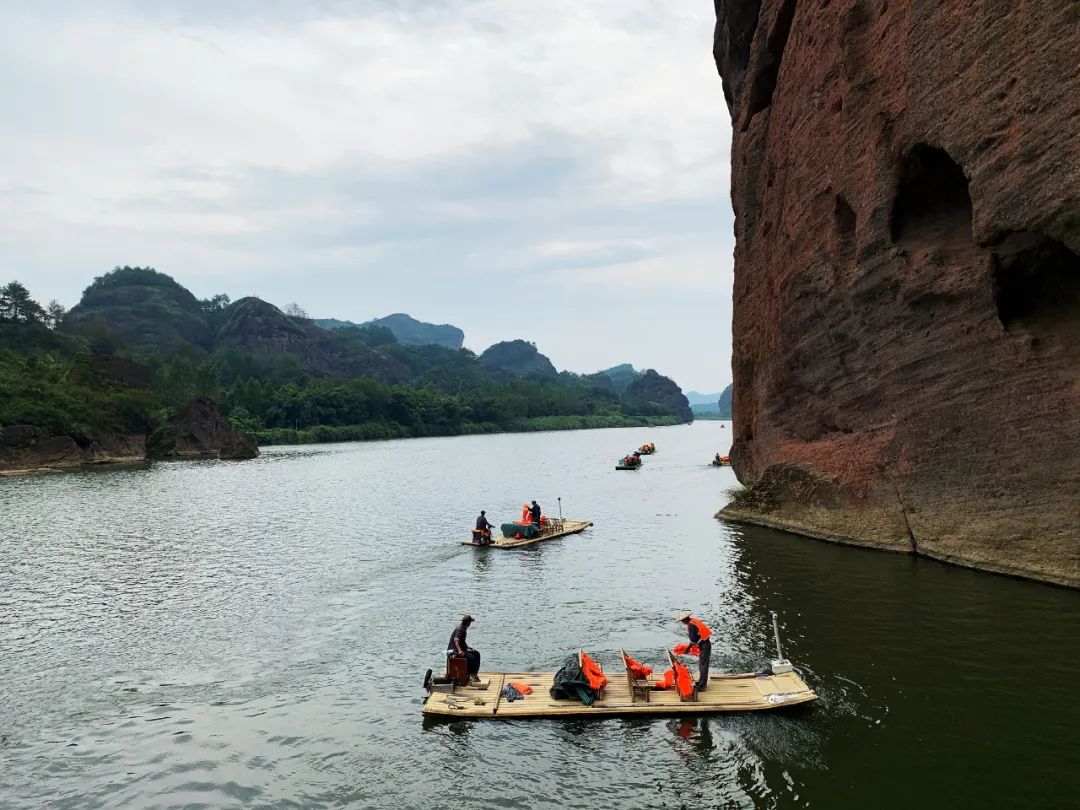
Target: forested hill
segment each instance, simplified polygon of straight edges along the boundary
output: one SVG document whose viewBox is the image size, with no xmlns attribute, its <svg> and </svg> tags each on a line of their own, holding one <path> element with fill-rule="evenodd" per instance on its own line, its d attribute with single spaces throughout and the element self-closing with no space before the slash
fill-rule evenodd
<svg viewBox="0 0 1080 810">
<path fill-rule="evenodd" d="M 69 313 L 55 302 L 42 308 L 17 281 L 0 288 L 0 427 L 25 424 L 88 440 L 105 425 L 112 431 L 149 429 L 197 395 L 214 397 L 234 424 L 256 434 L 262 442 L 309 441 L 544 429 L 678 423 L 692 417 L 676 383 L 652 371 L 647 383 L 619 390 L 606 375 L 561 374 L 534 345 L 516 340 L 497 344 L 478 357 L 469 350 L 428 343 L 413 346 L 399 340 L 392 329 L 374 322 L 324 330 L 295 305 L 282 309 L 252 296 L 232 302 L 224 294 L 200 301 L 172 277 L 149 268 L 120 267 L 95 279 Z M 150 389 L 131 392 L 112 381 L 104 394 L 87 376 L 70 373 L 84 356 L 120 356 L 145 366 Z M 116 418 L 102 416 L 105 401 L 123 401 Z"/>
</svg>

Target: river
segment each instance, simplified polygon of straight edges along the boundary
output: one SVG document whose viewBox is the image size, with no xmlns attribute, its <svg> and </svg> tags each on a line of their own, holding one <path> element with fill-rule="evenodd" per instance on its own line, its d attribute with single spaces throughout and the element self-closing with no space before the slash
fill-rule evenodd
<svg viewBox="0 0 1080 810">
<path fill-rule="evenodd" d="M 1080 777 L 1080 593 L 948 566 L 923 559 L 830 545 L 765 530 L 728 527 L 711 518 L 735 481 L 731 470 L 706 466 L 715 451 L 726 450 L 731 427 L 708 422 L 653 430 L 608 430 L 271 448 L 251 462 L 191 462 L 0 481 L 0 808 L 359 807 L 452 808 L 626 807 L 1076 807 Z M 580 721 L 424 721 L 420 716 L 423 671 L 440 663 L 451 630 L 464 610 L 477 616 L 468 640 L 484 654 L 485 669 L 552 670 L 580 646 L 615 670 L 620 646 L 653 663 L 681 636 L 673 616 L 690 608 L 714 628 L 714 669 L 758 669 L 771 655 L 768 610 L 779 610 L 787 652 L 821 700 L 788 713 Z M 585 534 L 514 552 L 460 546 L 481 507 L 500 523 L 534 496 L 547 512 L 596 522 Z M 614 472 L 615 458 L 646 439 L 660 448 L 640 472 Z"/>
</svg>

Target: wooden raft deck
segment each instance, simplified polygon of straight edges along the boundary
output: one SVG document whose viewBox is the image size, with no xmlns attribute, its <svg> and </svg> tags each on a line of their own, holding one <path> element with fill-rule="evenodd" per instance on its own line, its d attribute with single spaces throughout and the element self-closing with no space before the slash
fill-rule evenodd
<svg viewBox="0 0 1080 810">
<path fill-rule="evenodd" d="M 775 710 L 815 700 L 817 696 L 795 672 L 757 677 L 713 675 L 697 702 L 681 702 L 675 689 L 651 691 L 649 703 L 641 699 L 633 702 L 625 672 L 607 673 L 609 681 L 602 698 L 589 707 L 575 700 L 554 700 L 549 693 L 555 673 L 480 673 L 481 686 L 460 687 L 452 694 L 434 692 L 426 698 L 422 711 L 426 715 L 484 719 L 489 718 L 592 717 L 641 714 L 646 715 L 700 714 L 726 712 Z M 515 681 L 532 686 L 533 693 L 511 703 L 500 697 L 502 686 Z"/>
<path fill-rule="evenodd" d="M 562 528 L 544 531 L 538 536 L 531 538 L 514 539 L 503 536 L 494 539 L 492 544 L 481 544 L 470 540 L 462 541 L 462 545 L 474 546 L 484 548 L 518 548 L 578 533 L 593 525 L 592 521 L 575 521 L 566 519 L 562 521 Z"/>
</svg>

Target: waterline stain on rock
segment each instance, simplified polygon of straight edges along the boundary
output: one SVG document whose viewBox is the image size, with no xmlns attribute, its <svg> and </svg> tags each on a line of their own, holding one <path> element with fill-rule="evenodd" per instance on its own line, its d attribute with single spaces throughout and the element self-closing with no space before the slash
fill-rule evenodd
<svg viewBox="0 0 1080 810">
<path fill-rule="evenodd" d="M 724 516 L 842 542 L 915 553 L 974 567 L 1080 587 L 1080 59 L 1080 6 L 1067 0 L 1042 0 L 1009 6 L 832 0 L 814 5 L 786 0 L 716 0 L 715 56 L 733 121 L 732 194 L 736 232 L 733 335 L 734 425 L 733 465 L 749 494 L 722 511 Z"/>
</svg>

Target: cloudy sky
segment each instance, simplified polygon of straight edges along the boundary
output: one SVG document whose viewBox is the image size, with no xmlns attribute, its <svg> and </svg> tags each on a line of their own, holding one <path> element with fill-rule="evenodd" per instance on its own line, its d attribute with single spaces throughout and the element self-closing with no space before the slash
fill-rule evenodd
<svg viewBox="0 0 1080 810">
<path fill-rule="evenodd" d="M 281 306 L 295 300 L 314 316 L 361 320 L 398 311 L 464 328 L 467 346 L 478 351 L 498 340 L 520 337 L 534 341 L 561 368 L 587 372 L 625 361 L 671 374 L 685 389 L 718 390 L 729 381 L 732 216 L 728 198 L 730 125 L 711 55 L 712 4 L 669 0 L 137 0 L 6 2 L 0 36 L 0 261 L 0 281 L 19 277 L 39 299 L 74 304 L 90 279 L 117 264 L 148 264 L 174 276 L 198 296 L 255 294 Z"/>
</svg>

